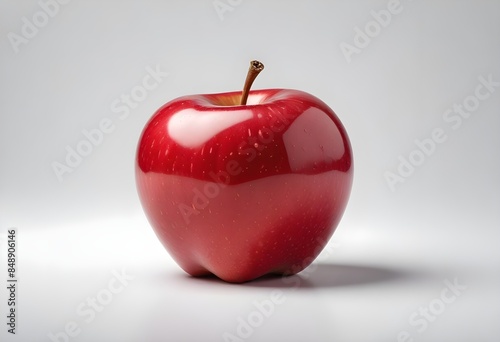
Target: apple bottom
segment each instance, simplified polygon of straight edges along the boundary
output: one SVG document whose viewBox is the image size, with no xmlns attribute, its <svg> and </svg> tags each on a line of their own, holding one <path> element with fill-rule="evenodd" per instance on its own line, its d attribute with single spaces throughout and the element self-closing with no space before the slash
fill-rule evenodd
<svg viewBox="0 0 500 342">
<path fill-rule="evenodd" d="M 332 235 L 345 209 L 349 195 L 352 178 L 352 174 L 336 171 L 330 171 L 314 175 L 294 174 L 277 175 L 233 185 L 199 180 L 181 176 L 139 171 L 137 177 L 139 193 L 147 216 L 158 237 L 174 259 L 188 274 L 195 276 L 213 274 L 227 282 L 245 282 L 269 273 L 290 275 L 299 272 L 309 265 L 321 251 Z"/>
</svg>

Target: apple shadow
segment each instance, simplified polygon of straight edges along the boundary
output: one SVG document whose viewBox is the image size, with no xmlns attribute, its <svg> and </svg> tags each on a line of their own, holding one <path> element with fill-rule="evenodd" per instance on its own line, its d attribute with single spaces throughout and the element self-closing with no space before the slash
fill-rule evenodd
<svg viewBox="0 0 500 342">
<path fill-rule="evenodd" d="M 286 288 L 306 289 L 311 288 L 326 288 L 347 287 L 367 285 L 377 283 L 385 283 L 389 282 L 414 280 L 422 277 L 424 274 L 414 270 L 405 270 L 371 266 L 336 264 L 317 263 L 310 266 L 298 274 L 286 277 L 274 275 L 265 276 L 240 285 L 255 287 Z"/>
<path fill-rule="evenodd" d="M 430 277 L 419 270 L 406 270 L 373 266 L 317 263 L 310 266 L 298 274 L 290 276 L 274 275 L 267 275 L 248 282 L 235 284 L 228 283 L 212 275 L 200 277 L 188 277 L 196 281 L 238 286 L 261 288 L 290 288 L 297 289 L 330 288 L 360 286 L 378 283 L 382 283 L 402 281 L 411 281 Z"/>
</svg>

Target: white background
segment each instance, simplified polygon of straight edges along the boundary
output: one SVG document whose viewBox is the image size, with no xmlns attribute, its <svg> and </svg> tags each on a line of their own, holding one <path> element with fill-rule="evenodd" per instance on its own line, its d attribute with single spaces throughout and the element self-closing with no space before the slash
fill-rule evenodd
<svg viewBox="0 0 500 342">
<path fill-rule="evenodd" d="M 64 5 L 16 51 L 7 35 L 22 34 L 23 16 L 31 23 L 42 9 L 38 1 L 5 1 L 0 3 L 0 266 L 0 335 L 2 341 L 50 341 L 49 334 L 63 331 L 68 324 L 78 327 L 71 341 L 223 341 L 224 333 L 236 334 L 240 322 L 259 315 L 254 302 L 268 301 L 276 290 L 282 299 L 244 341 L 396 341 L 403 330 L 416 341 L 498 341 L 500 337 L 499 213 L 500 195 L 500 88 L 496 87 L 455 130 L 442 114 L 474 95 L 481 76 L 500 82 L 500 1 L 400 1 L 400 12 L 392 15 L 388 24 L 373 32 L 368 44 L 347 58 L 340 48 L 342 43 L 354 45 L 356 30 L 377 29 L 372 12 L 387 9 L 388 1 L 230 1 L 231 10 L 218 15 L 212 0 L 182 1 L 73 1 Z M 259 59 L 267 65 L 253 88 L 296 88 L 312 93 L 330 105 L 340 117 L 351 138 L 355 159 L 354 184 L 349 206 L 328 248 L 312 267 L 293 279 L 298 289 L 280 279 L 267 279 L 240 285 L 189 278 L 178 268 L 157 240 L 145 218 L 136 193 L 133 171 L 135 148 L 145 122 L 159 106 L 176 97 L 189 94 L 231 91 L 241 89 L 250 59 Z M 6 233 L 10 227 L 18 228 L 18 323 L 16 336 L 7 333 Z M 67 145 L 74 148 L 84 139 L 82 131 L 96 129 L 103 118 L 110 118 L 115 128 L 75 169 L 58 180 L 51 163 L 65 163 Z M 383 174 L 397 171 L 400 156 L 407 159 L 417 147 L 414 141 L 430 138 L 434 129 L 442 129 L 447 138 L 392 191 Z M 122 120 L 109 106 L 143 82 L 147 67 L 158 68 L 169 74 Z M 114 272 L 124 272 L 132 278 L 109 299 L 105 295 Z M 451 303 L 441 304 L 446 279 L 466 287 Z M 107 300 L 92 317 L 76 312 L 96 295 Z M 409 321 L 430 304 L 436 314 L 424 328 Z"/>
</svg>

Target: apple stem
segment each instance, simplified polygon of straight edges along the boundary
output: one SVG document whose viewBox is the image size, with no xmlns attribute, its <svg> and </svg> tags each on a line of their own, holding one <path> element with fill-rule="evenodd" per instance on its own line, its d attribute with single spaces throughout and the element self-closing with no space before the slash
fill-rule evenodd
<svg viewBox="0 0 500 342">
<path fill-rule="evenodd" d="M 254 60 L 250 62 L 250 66 L 248 71 L 243 90 L 240 105 L 246 105 L 250 89 L 254 81 L 260 72 L 264 69 L 264 65 L 260 62 L 256 60 Z"/>
</svg>

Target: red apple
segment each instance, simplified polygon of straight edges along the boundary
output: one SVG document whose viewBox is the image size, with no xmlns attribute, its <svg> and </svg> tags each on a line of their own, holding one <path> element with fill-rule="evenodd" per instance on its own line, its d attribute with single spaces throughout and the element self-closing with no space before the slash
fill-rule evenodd
<svg viewBox="0 0 500 342">
<path fill-rule="evenodd" d="M 313 261 L 333 234 L 344 212 L 350 192 L 353 174 L 351 146 L 346 131 L 335 113 L 318 98 L 299 90 L 273 89 L 250 91 L 248 83 L 243 92 L 185 96 L 171 101 L 160 108 L 147 123 L 139 140 L 136 164 L 136 179 L 139 196 L 146 214 L 157 236 L 174 259 L 188 274 L 195 276 L 213 274 L 227 282 L 245 282 L 267 274 L 293 274 L 301 271 Z"/>
</svg>

